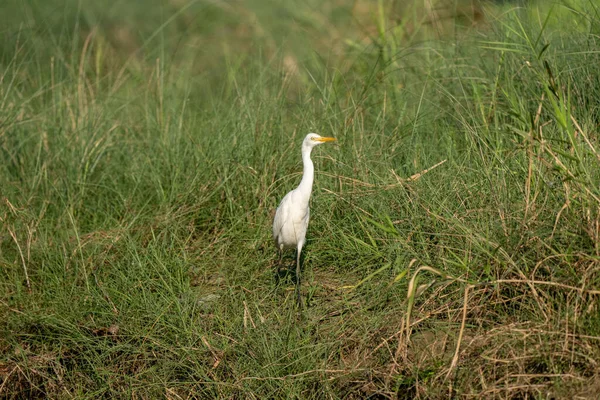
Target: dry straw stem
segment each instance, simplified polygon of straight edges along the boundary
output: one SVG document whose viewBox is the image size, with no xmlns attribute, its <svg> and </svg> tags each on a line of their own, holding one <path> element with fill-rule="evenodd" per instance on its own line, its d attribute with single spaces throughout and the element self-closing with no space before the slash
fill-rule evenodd
<svg viewBox="0 0 600 400">
<path fill-rule="evenodd" d="M 461 327 L 459 333 L 453 358 L 449 369 L 446 375 L 446 380 L 448 379 L 458 363 L 459 353 L 465 328 L 468 300 L 469 290 L 474 286 L 470 285 L 466 285 L 464 293 L 463 310 L 462 316 Z"/>
<path fill-rule="evenodd" d="M 405 332 L 404 340 L 408 343 L 410 339 L 411 319 L 412 310 L 414 305 L 414 301 L 418 295 L 417 291 L 416 282 L 420 272 L 425 271 L 431 272 L 440 276 L 444 279 L 447 280 L 456 282 L 467 283 L 465 280 L 458 278 L 453 277 L 438 270 L 429 266 L 422 266 L 418 268 L 410 279 L 407 291 L 407 298 L 408 302 L 406 315 Z M 410 264 L 411 265 L 417 260 L 413 259 Z"/>
<path fill-rule="evenodd" d="M 31 285 L 28 273 L 27 264 L 24 257 L 23 252 L 20 245 L 18 240 L 13 230 L 9 228 L 7 228 L 14 242 L 17 247 L 21 260 L 24 272 L 28 291 L 31 291 Z"/>
<path fill-rule="evenodd" d="M 532 205 L 535 201 L 536 196 L 534 196 L 534 200 L 531 202 L 531 184 L 533 177 L 533 166 L 534 162 L 533 147 L 533 128 L 529 131 L 529 144 L 527 149 L 528 161 L 528 171 L 526 180 L 525 185 L 525 210 L 523 216 L 523 226 L 526 226 L 526 222 Z M 545 95 L 543 92 L 536 113 L 534 120 L 533 126 L 539 126 L 538 125 L 543 107 L 543 103 Z M 539 127 L 539 128 L 541 132 L 541 127 Z"/>
<path fill-rule="evenodd" d="M 341 182 L 342 181 L 349 182 L 354 187 L 361 186 L 369 189 L 366 190 L 345 192 L 349 194 L 368 194 L 373 192 L 376 190 L 389 190 L 405 184 L 407 183 L 416 181 L 426 174 L 430 172 L 445 163 L 447 158 L 428 168 L 410 176 L 409 178 L 400 178 L 393 169 L 390 171 L 398 183 L 394 183 L 382 185 L 365 182 L 355 178 L 337 175 L 325 172 L 321 172 L 322 175 L 337 179 Z M 327 193 L 334 193 L 329 190 L 324 189 Z"/>
<path fill-rule="evenodd" d="M 375 271 L 367 276 L 357 283 L 353 285 L 348 285 L 340 287 L 340 289 L 355 289 L 357 288 L 377 275 L 386 269 L 391 267 L 391 262 L 386 263 L 386 264 L 379 268 Z M 406 275 L 408 269 L 398 275 L 394 280 L 394 282 L 398 281 L 399 280 Z"/>
<path fill-rule="evenodd" d="M 421 178 L 422 176 L 445 163 L 448 159 L 444 159 L 438 163 L 428 168 L 405 179 L 399 177 L 394 170 L 390 171 L 397 181 L 397 183 L 382 185 L 373 184 L 349 177 L 332 174 L 325 172 L 321 173 L 324 175 L 332 178 L 336 178 L 340 183 L 340 188 L 342 185 L 342 181 L 349 182 L 353 188 L 360 187 L 369 188 L 358 190 L 346 191 L 345 194 L 362 195 L 370 194 L 378 190 L 389 190 L 405 184 L 409 182 L 413 182 Z M 358 206 L 340 194 L 326 188 L 322 188 L 326 193 L 331 194 L 362 212 L 364 214 L 372 218 L 374 216 L 364 209 Z M 360 283 L 356 285 L 356 287 L 360 285 Z"/>
<path fill-rule="evenodd" d="M 587 136 L 574 117 L 572 115 L 570 116 L 571 120 L 577 129 L 578 131 L 584 139 L 586 143 L 590 148 L 600 163 L 600 153 L 598 153 L 593 145 Z"/>
<path fill-rule="evenodd" d="M 443 164 L 448 160 L 446 159 L 420 172 L 413 175 L 404 181 L 409 182 L 410 182 L 418 180 L 420 177 L 438 167 Z M 396 177 L 399 181 L 399 183 L 402 183 L 400 179 L 396 176 L 395 172 L 392 169 L 392 171 Z"/>
<path fill-rule="evenodd" d="M 552 286 L 573 291 L 577 291 L 581 294 L 600 295 L 600 290 L 585 289 L 564 284 L 550 281 L 529 280 L 509 279 L 502 279 L 494 281 L 487 283 L 491 285 L 506 283 L 513 284 L 541 285 Z"/>
<path fill-rule="evenodd" d="M 254 321 L 252 317 L 246 301 L 243 301 L 244 310 L 243 321 L 244 330 L 248 330 L 248 320 L 252 326 L 252 328 L 256 328 L 255 322 Z"/>
<path fill-rule="evenodd" d="M 373 371 L 368 368 L 362 368 L 358 369 L 316 369 L 288 375 L 284 376 L 252 377 L 254 376 L 242 377 L 237 381 L 240 382 L 249 380 L 266 381 L 285 381 L 290 379 L 312 375 L 321 374 L 325 374 L 332 375 L 336 374 L 347 375 L 351 375 L 356 373 L 371 372 Z M 328 381 L 333 380 L 339 378 L 339 376 L 331 376 L 326 379 Z"/>
<path fill-rule="evenodd" d="M 528 279 L 500 279 L 488 282 L 483 282 L 471 284 L 462 279 L 453 277 L 439 270 L 429 266 L 421 266 L 415 271 L 410 280 L 407 291 L 407 297 L 408 303 L 405 317 L 403 321 L 404 328 L 392 336 L 399 336 L 395 360 L 399 357 L 406 354 L 410 340 L 412 326 L 422 321 L 411 321 L 415 300 L 419 296 L 420 288 L 417 281 L 421 272 L 426 271 L 438 275 L 450 283 L 457 282 L 466 284 L 463 297 L 461 325 L 456 343 L 452 360 L 444 377 L 444 382 L 450 380 L 458 365 L 461 347 L 463 342 L 469 306 L 470 293 L 474 287 L 491 287 L 504 284 L 515 285 L 527 285 L 533 292 L 539 307 L 543 311 L 535 286 L 548 286 L 579 293 L 581 295 L 600 295 L 600 290 L 587 289 L 557 282 Z M 600 337 L 575 335 L 567 330 L 563 332 L 554 332 L 555 334 L 564 336 L 564 340 L 587 339 L 600 341 Z M 530 374 L 522 374 L 518 376 L 523 377 L 536 378 Z M 547 334 L 553 334 L 548 330 L 542 330 L 538 333 Z M 425 284 L 425 289 L 434 283 Z M 547 322 L 551 319 L 544 313 Z M 410 264 L 411 266 L 417 261 L 413 259 Z M 528 330 L 527 335 L 535 333 Z M 495 360 L 496 364 L 502 360 Z M 395 370 L 396 364 L 391 369 Z"/>
<path fill-rule="evenodd" d="M 490 329 L 480 339 L 479 343 L 472 354 L 476 354 L 482 369 L 494 368 L 493 379 L 488 376 L 488 383 L 482 382 L 483 390 L 478 395 L 486 394 L 504 388 L 507 392 L 519 387 L 526 389 L 534 388 L 536 383 L 544 380 L 544 390 L 549 390 L 553 381 L 541 378 L 560 377 L 562 385 L 570 386 L 569 381 L 587 382 L 586 386 L 592 383 L 597 384 L 596 380 L 593 376 L 598 366 L 593 354 L 597 348 L 597 343 L 590 343 L 586 340 L 596 340 L 600 338 L 553 330 L 548 323 L 541 325 L 528 322 L 508 324 L 504 326 Z M 541 357 L 549 357 L 557 361 L 562 360 L 569 360 L 572 364 L 579 364 L 587 370 L 583 373 L 573 370 L 562 373 L 551 370 L 540 372 L 530 367 Z M 563 343 L 565 335 L 573 342 L 573 348 L 569 350 L 564 348 Z M 486 379 L 486 375 L 481 375 L 481 379 Z M 544 356 L 540 355 L 543 350 Z"/>
<path fill-rule="evenodd" d="M 542 140 L 541 143 L 546 151 L 551 155 L 555 162 L 557 166 L 568 175 L 570 179 L 576 182 L 579 180 L 577 178 L 560 159 L 547 143 L 545 140 Z M 584 191 L 598 203 L 600 204 L 600 198 L 593 193 L 587 186 L 583 186 Z"/>
<path fill-rule="evenodd" d="M 563 185 L 565 189 L 565 202 L 561 208 L 558 212 L 556 216 L 555 221 L 552 232 L 549 239 L 551 241 L 554 237 L 555 232 L 558 225 L 558 223 L 563 212 L 564 211 L 568 208 L 571 202 L 570 192 L 570 188 L 569 184 L 565 181 Z"/>
<path fill-rule="evenodd" d="M 210 352 L 212 356 L 214 361 L 211 369 L 215 369 L 221 362 L 222 356 L 222 351 L 215 350 L 204 336 L 202 336 L 201 339 L 202 342 L 207 348 Z"/>
</svg>

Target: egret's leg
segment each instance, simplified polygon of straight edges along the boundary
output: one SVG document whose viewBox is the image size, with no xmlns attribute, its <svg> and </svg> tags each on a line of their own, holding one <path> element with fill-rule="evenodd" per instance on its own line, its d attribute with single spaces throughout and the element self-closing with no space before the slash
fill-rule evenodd
<svg viewBox="0 0 600 400">
<path fill-rule="evenodd" d="M 281 247 L 279 250 L 279 257 L 276 271 L 275 276 L 276 283 L 279 284 L 281 269 L 282 262 L 283 256 L 283 250 Z"/>
<path fill-rule="evenodd" d="M 300 291 L 301 281 L 301 266 L 300 262 L 301 254 L 301 245 L 298 246 L 297 255 L 296 276 L 296 294 L 297 302 L 299 307 L 302 307 L 302 303 Z"/>
</svg>

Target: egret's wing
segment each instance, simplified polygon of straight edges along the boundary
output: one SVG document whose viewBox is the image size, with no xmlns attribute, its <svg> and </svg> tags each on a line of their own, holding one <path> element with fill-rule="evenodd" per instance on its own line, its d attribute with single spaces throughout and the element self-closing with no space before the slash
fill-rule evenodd
<svg viewBox="0 0 600 400">
<path fill-rule="evenodd" d="M 305 240 L 306 235 L 309 222 L 310 214 L 310 209 L 307 203 L 305 207 L 299 210 L 300 212 L 304 211 L 304 214 L 296 214 L 294 224 L 295 233 L 296 237 L 296 241 L 302 246 Z"/>
<path fill-rule="evenodd" d="M 273 223 L 273 237 L 276 243 L 278 242 L 278 238 L 280 235 L 283 227 L 286 222 L 290 217 L 290 208 L 288 204 L 290 195 L 289 192 L 282 200 L 276 211 Z"/>
<path fill-rule="evenodd" d="M 306 212 L 301 221 L 301 232 L 299 232 L 298 238 L 300 241 L 300 248 L 304 244 L 307 231 L 310 217 L 310 208 L 306 206 Z"/>
</svg>

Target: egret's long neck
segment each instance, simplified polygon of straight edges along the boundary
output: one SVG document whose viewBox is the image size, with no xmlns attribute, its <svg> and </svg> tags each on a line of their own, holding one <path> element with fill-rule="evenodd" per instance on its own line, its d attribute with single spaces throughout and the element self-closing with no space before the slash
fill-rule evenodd
<svg viewBox="0 0 600 400">
<path fill-rule="evenodd" d="M 314 177 L 314 166 L 310 156 L 312 149 L 311 147 L 303 147 L 302 151 L 303 167 L 303 176 L 301 181 L 296 191 L 301 194 L 304 201 L 308 202 L 311 194 Z"/>
</svg>

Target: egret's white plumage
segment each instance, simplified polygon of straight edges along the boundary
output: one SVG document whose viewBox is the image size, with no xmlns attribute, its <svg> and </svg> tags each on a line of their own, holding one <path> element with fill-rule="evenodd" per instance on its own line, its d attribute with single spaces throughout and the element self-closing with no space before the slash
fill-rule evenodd
<svg viewBox="0 0 600 400">
<path fill-rule="evenodd" d="M 314 133 L 309 133 L 305 138 L 302 144 L 303 176 L 299 186 L 285 195 L 277 209 L 273 223 L 273 235 L 275 243 L 280 252 L 280 261 L 283 250 L 288 249 L 294 249 L 297 251 L 296 256 L 296 294 L 299 305 L 301 304 L 300 297 L 300 256 L 302 248 L 304 244 L 310 215 L 309 204 L 314 177 L 314 166 L 310 156 L 312 149 L 316 146 L 323 143 L 335 141 L 335 138 L 327 137 L 323 137 Z"/>
</svg>

